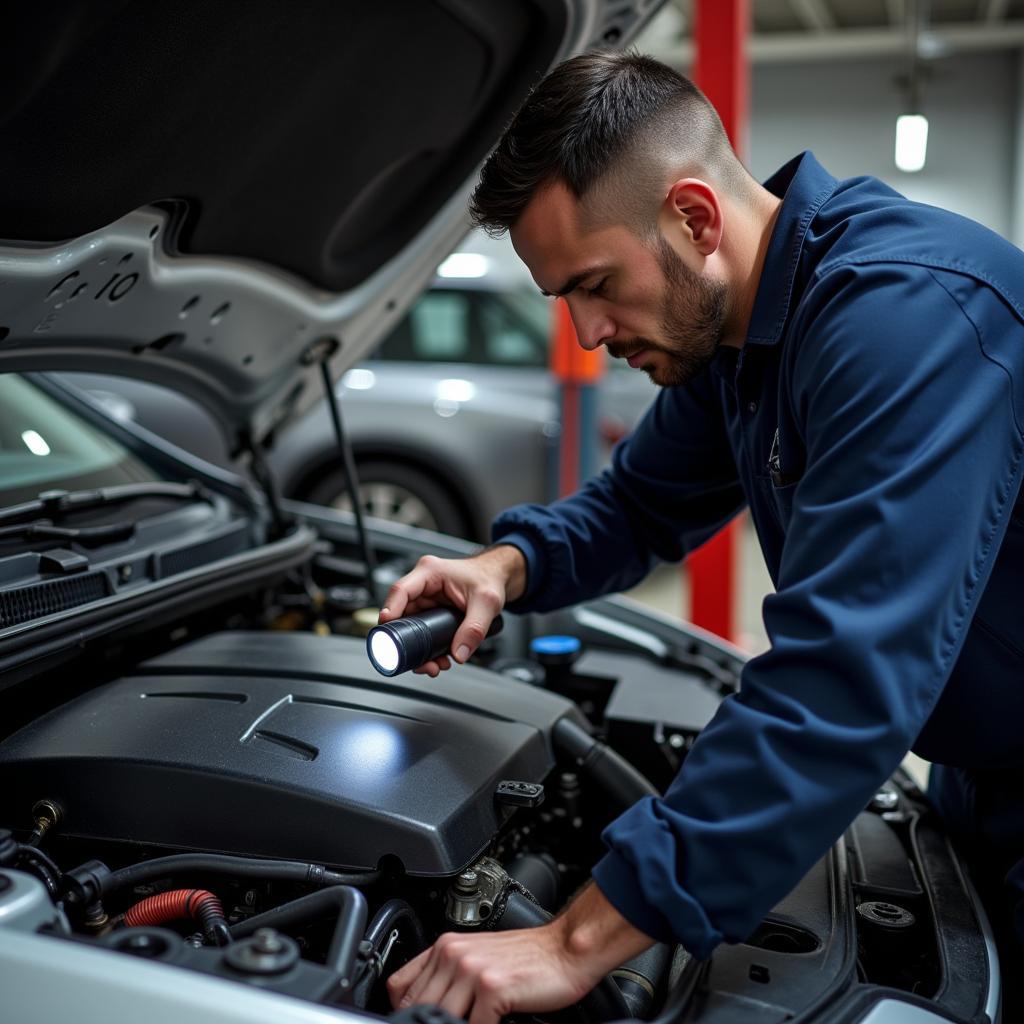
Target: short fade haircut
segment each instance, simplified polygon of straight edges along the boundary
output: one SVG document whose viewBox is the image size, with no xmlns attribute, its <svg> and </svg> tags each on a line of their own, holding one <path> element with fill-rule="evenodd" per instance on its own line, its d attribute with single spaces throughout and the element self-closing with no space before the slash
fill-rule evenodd
<svg viewBox="0 0 1024 1024">
<path fill-rule="evenodd" d="M 733 152 L 714 106 L 691 81 L 655 59 L 630 51 L 587 53 L 561 63 L 536 86 L 507 127 L 496 149 L 486 161 L 469 206 L 473 222 L 495 237 L 514 226 L 535 193 L 544 187 L 561 181 L 581 202 L 609 175 L 628 187 L 603 189 L 618 204 L 618 217 L 642 225 L 653 223 L 651 188 L 669 172 L 684 167 L 713 174 L 720 183 L 743 189 L 752 183 Z"/>
</svg>

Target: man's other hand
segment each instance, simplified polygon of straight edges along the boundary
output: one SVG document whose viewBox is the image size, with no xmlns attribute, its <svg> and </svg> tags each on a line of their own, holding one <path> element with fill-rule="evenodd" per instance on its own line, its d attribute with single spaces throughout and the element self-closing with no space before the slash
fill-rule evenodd
<svg viewBox="0 0 1024 1024">
<path fill-rule="evenodd" d="M 458 663 L 466 662 L 484 639 L 493 620 L 507 603 L 524 593 L 526 583 L 526 561 L 519 549 L 511 545 L 499 545 L 470 558 L 444 559 L 429 555 L 422 557 L 412 571 L 397 581 L 390 589 L 379 617 L 381 623 L 440 605 L 450 605 L 464 612 L 464 618 L 453 638 L 451 653 L 418 667 L 415 671 L 435 677 L 450 666 L 452 657 Z"/>
<path fill-rule="evenodd" d="M 500 1018 L 513 1012 L 544 1013 L 578 1002 L 608 972 L 650 946 L 653 940 L 629 924 L 591 883 L 563 914 L 542 927 L 498 933 L 446 933 L 433 945 L 388 978 L 388 992 L 395 1010 L 422 1004 L 436 1005 L 455 1016 L 466 1018 L 470 1024 L 498 1024 Z"/>
</svg>

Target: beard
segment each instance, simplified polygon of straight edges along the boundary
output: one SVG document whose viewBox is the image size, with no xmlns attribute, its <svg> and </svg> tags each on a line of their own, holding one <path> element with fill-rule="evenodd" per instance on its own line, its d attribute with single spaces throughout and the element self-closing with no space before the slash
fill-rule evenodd
<svg viewBox="0 0 1024 1024">
<path fill-rule="evenodd" d="M 706 369 L 723 339 L 727 300 L 727 288 L 724 283 L 707 280 L 691 271 L 667 241 L 659 235 L 655 244 L 655 255 L 665 280 L 665 293 L 659 326 L 663 340 L 658 342 L 648 339 L 637 338 L 630 342 L 609 343 L 607 347 L 613 356 L 624 359 L 644 350 L 662 355 L 659 360 L 645 363 L 641 367 L 655 384 L 664 387 L 678 386 L 696 377 Z"/>
</svg>

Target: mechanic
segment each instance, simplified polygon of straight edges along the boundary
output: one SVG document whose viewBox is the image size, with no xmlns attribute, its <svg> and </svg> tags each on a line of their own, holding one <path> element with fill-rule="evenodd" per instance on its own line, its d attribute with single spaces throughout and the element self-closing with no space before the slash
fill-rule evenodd
<svg viewBox="0 0 1024 1024">
<path fill-rule="evenodd" d="M 540 930 L 446 936 L 394 974 L 388 987 L 395 1006 L 432 1002 L 474 1024 L 492 1024 L 509 1011 L 548 1011 L 575 1001 L 609 971 L 655 941 L 677 942 L 702 959 L 721 941 L 741 942 L 838 838 L 911 749 L 935 763 L 930 788 L 953 833 L 977 862 L 990 904 L 1021 921 L 1024 866 L 1024 627 L 1022 471 L 1024 404 L 1024 254 L 988 230 L 956 215 L 909 201 L 872 177 L 837 181 L 806 152 L 759 186 L 736 159 L 713 108 L 690 82 L 650 58 L 622 53 L 581 55 L 557 67 L 532 93 L 486 164 L 472 202 L 475 220 L 496 234 L 505 229 L 543 292 L 566 298 L 583 348 L 605 347 L 662 386 L 654 403 L 604 472 L 567 500 L 512 508 L 495 520 L 492 548 L 464 561 L 426 557 L 390 590 L 381 621 L 441 602 L 466 610 L 450 654 L 420 668 L 431 676 L 472 655 L 498 610 L 551 610 L 635 585 L 658 560 L 678 561 L 748 505 L 776 590 L 763 604 L 771 649 L 745 664 L 739 693 L 724 700 L 663 797 L 643 799 L 604 830 L 607 853 L 568 909 Z"/>
</svg>

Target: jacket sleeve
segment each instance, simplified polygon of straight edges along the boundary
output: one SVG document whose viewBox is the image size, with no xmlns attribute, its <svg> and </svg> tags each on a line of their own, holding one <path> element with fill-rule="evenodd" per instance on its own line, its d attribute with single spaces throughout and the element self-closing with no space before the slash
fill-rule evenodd
<svg viewBox="0 0 1024 1024">
<path fill-rule="evenodd" d="M 725 699 L 663 797 L 643 800 L 611 824 L 603 836 L 609 851 L 593 871 L 599 888 L 629 921 L 655 938 L 678 940 L 698 957 L 706 957 L 719 941 L 741 941 L 829 848 L 911 747 L 941 693 L 994 562 L 1021 480 L 1022 438 L 1013 397 L 1024 382 L 1024 329 L 994 292 L 962 276 L 888 264 L 834 269 L 806 292 L 786 345 L 783 379 L 808 452 L 804 474 L 796 486 L 776 593 L 765 600 L 764 615 L 772 649 L 745 665 L 738 694 Z"/>
<path fill-rule="evenodd" d="M 615 448 L 611 465 L 572 496 L 549 505 L 518 505 L 502 513 L 492 525 L 492 541 L 517 544 L 527 557 L 528 592 L 509 609 L 516 611 L 544 611 L 625 589 L 642 579 L 657 560 L 677 561 L 724 526 L 745 504 L 711 371 L 684 386 L 662 390 L 630 436 Z"/>
</svg>

